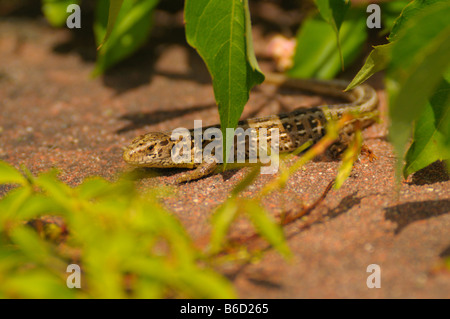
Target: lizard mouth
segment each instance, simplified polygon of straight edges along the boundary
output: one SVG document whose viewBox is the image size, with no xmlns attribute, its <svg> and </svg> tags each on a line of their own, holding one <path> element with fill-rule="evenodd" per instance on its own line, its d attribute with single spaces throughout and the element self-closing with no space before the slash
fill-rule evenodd
<svg viewBox="0 0 450 319">
<path fill-rule="evenodd" d="M 142 164 L 143 161 L 142 156 L 138 156 L 136 150 L 131 147 L 127 147 L 124 149 L 123 156 L 123 160 L 129 164 L 134 165 L 138 165 Z"/>
</svg>

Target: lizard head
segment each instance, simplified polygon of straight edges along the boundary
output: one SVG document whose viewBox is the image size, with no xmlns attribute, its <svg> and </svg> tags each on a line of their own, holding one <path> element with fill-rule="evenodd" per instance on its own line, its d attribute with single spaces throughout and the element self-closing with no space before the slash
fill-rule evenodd
<svg viewBox="0 0 450 319">
<path fill-rule="evenodd" d="M 152 167 L 173 167 L 174 164 L 171 157 L 171 150 L 175 143 L 175 142 L 171 140 L 171 134 L 163 132 L 152 132 L 135 138 L 128 147 L 125 148 L 123 155 L 123 159 L 128 163 L 135 166 Z"/>
</svg>

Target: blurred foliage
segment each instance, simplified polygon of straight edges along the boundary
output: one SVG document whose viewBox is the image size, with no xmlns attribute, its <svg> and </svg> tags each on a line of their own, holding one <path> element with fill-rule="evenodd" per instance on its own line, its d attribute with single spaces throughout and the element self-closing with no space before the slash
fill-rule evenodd
<svg viewBox="0 0 450 319">
<path fill-rule="evenodd" d="M 72 13 L 67 12 L 67 7 L 72 4 L 79 4 L 79 1 L 75 0 L 42 0 L 42 11 L 45 16 L 47 20 L 52 26 L 57 27 L 61 27 L 65 25 L 67 17 Z"/>
<path fill-rule="evenodd" d="M 321 16 L 315 15 L 305 20 L 297 35 L 297 44 L 294 59 L 294 66 L 287 72 L 291 77 L 307 78 L 311 77 L 325 79 L 330 79 L 334 77 L 342 70 L 344 63 L 347 65 L 354 61 L 362 52 L 365 43 L 367 39 L 366 14 L 361 10 L 351 9 L 346 20 L 342 24 L 339 32 L 333 29 Z"/>
<path fill-rule="evenodd" d="M 194 245 L 176 218 L 156 202 L 157 190 L 153 189 L 150 193 L 139 194 L 130 180 L 123 179 L 113 184 L 99 178 L 90 179 L 73 189 L 58 180 L 55 171 L 50 171 L 35 177 L 25 170 L 25 176 L 4 162 L 0 162 L 0 184 L 10 183 L 19 185 L 0 200 L 0 293 L 1 298 L 155 298 L 167 297 L 228 298 L 236 296 L 230 283 L 223 277 L 202 264 L 202 254 Z M 66 285 L 66 267 L 70 264 L 78 264 L 82 270 L 81 289 L 69 289 Z"/>
<path fill-rule="evenodd" d="M 99 49 L 95 69 L 93 73 L 94 76 L 99 75 L 109 68 L 132 54 L 145 43 L 151 30 L 153 23 L 153 13 L 154 9 L 158 3 L 158 0 L 129 0 L 125 1 L 119 0 L 97 0 L 97 4 L 96 15 L 94 25 L 94 32 Z"/>
</svg>

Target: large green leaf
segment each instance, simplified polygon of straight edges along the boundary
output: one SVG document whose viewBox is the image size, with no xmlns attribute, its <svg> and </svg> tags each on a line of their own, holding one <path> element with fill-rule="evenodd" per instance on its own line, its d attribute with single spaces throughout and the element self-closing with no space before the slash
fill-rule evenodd
<svg viewBox="0 0 450 319">
<path fill-rule="evenodd" d="M 450 159 L 450 146 L 447 141 L 450 137 L 450 83 L 444 79 L 438 89 L 427 104 L 424 111 L 417 121 L 414 130 L 414 141 L 408 150 L 405 158 L 406 162 L 403 172 L 405 177 L 427 166 L 437 160 L 443 160 Z"/>
<path fill-rule="evenodd" d="M 430 5 L 444 0 L 419 0 L 410 2 L 406 7 L 407 1 L 391 2 L 382 4 L 383 8 L 383 19 L 388 19 L 385 17 L 389 16 L 388 22 L 385 21 L 392 30 L 388 38 L 390 42 L 389 44 L 375 46 L 366 60 L 364 65 L 349 85 L 346 90 L 349 90 L 364 82 L 374 74 L 386 68 L 390 61 L 391 55 L 392 43 L 397 39 L 399 31 L 405 28 L 407 21 L 415 18 L 413 17 Z M 393 14 L 401 9 L 399 8 L 403 8 L 400 15 L 393 22 Z M 402 57 L 407 60 L 408 60 L 414 56 L 411 54 L 406 54 Z"/>
<path fill-rule="evenodd" d="M 430 6 L 420 12 L 415 18 L 408 21 L 400 30 L 393 45 L 391 61 L 388 70 L 387 86 L 390 98 L 390 112 L 391 122 L 390 137 L 398 154 L 403 155 L 408 140 L 411 134 L 413 124 L 423 113 L 427 105 L 427 101 L 434 93 L 445 72 L 450 65 L 450 26 L 447 21 L 450 14 L 450 2 L 441 2 Z M 448 104 L 444 104 L 440 107 L 449 108 Z M 440 114 L 447 114 L 443 110 Z"/>
<path fill-rule="evenodd" d="M 95 69 L 92 75 L 98 75 L 116 63 L 131 55 L 146 41 L 152 26 L 153 19 L 152 14 L 158 0 L 130 0 L 126 1 L 120 6 L 120 1 L 112 1 L 109 8 L 109 0 L 98 0 L 94 28 L 97 44 L 101 49 L 99 50 Z M 111 9 L 108 12 L 107 8 Z"/>
<path fill-rule="evenodd" d="M 379 34 L 386 34 L 390 32 L 395 22 L 399 17 L 402 11 L 411 1 L 409 0 L 398 0 L 396 1 L 382 2 L 378 5 L 380 5 L 382 14 L 381 15 L 383 30 Z"/>
<path fill-rule="evenodd" d="M 400 31 L 404 29 L 409 20 L 411 20 L 424 9 L 436 3 L 441 2 L 445 2 L 449 0 L 416 0 L 410 2 L 403 10 L 401 14 L 395 21 L 392 27 L 392 29 L 389 35 L 388 40 L 391 42 L 396 40 Z"/>
<path fill-rule="evenodd" d="M 352 89 L 361 84 L 369 78 L 375 73 L 385 69 L 388 64 L 390 60 L 390 51 L 393 43 L 388 43 L 390 44 L 375 46 L 366 60 L 364 65 L 353 79 L 346 89 L 346 91 Z"/>
<path fill-rule="evenodd" d="M 291 77 L 308 78 L 312 77 L 326 79 L 332 78 L 341 71 L 341 65 L 339 52 L 336 43 L 336 37 L 335 33 L 328 23 L 318 16 L 305 20 L 297 35 L 297 43 L 293 67 L 287 72 Z M 344 61 L 348 64 L 355 60 L 361 52 L 367 37 L 365 15 L 361 12 L 357 10 L 350 10 L 348 17 L 342 24 L 340 31 L 340 42 Z"/>
<path fill-rule="evenodd" d="M 226 136 L 226 128 L 235 128 L 245 105 L 249 97 L 249 91 L 253 86 L 262 82 L 264 78 L 258 67 L 251 43 L 251 27 L 247 1 L 235 0 L 186 0 L 185 6 L 186 37 L 189 44 L 196 49 L 206 64 L 212 78 L 215 98 L 218 105 L 223 136 Z M 226 145 L 225 138 L 222 145 Z M 227 148 L 225 153 L 229 154 Z M 228 158 L 226 154 L 224 160 Z"/>
</svg>

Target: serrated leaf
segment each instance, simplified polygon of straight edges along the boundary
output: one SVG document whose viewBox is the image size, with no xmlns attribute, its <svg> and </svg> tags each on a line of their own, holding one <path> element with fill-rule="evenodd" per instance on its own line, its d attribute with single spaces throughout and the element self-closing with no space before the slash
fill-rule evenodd
<svg viewBox="0 0 450 319">
<path fill-rule="evenodd" d="M 222 132 L 222 136 L 227 137 L 226 128 L 235 128 L 242 113 L 244 106 L 248 100 L 250 89 L 256 84 L 262 83 L 264 76 L 260 71 L 251 45 L 251 34 L 250 17 L 247 0 L 231 0 L 227 1 L 219 0 L 186 0 L 185 5 L 186 37 L 189 44 L 196 49 L 206 64 L 212 78 L 215 98 L 218 105 Z M 223 138 L 224 160 L 228 159 L 228 150 L 226 146 L 226 138 Z"/>
<path fill-rule="evenodd" d="M 449 0 L 414 0 L 409 3 L 402 11 L 401 15 L 396 19 L 392 27 L 392 29 L 389 35 L 388 40 L 391 42 L 395 41 L 398 37 L 398 36 L 402 29 L 404 29 L 407 23 L 414 18 L 414 17 L 425 9 L 434 4 L 440 2 L 444 3 Z"/>
<path fill-rule="evenodd" d="M 386 68 L 390 60 L 390 51 L 392 47 L 392 43 L 388 43 L 390 44 L 375 46 L 366 60 L 363 66 L 345 90 L 346 91 L 350 90 L 363 83 L 375 73 L 380 71 Z"/>
<path fill-rule="evenodd" d="M 403 28 L 392 48 L 392 59 L 388 69 L 387 86 L 390 98 L 390 113 L 391 121 L 390 138 L 398 154 L 402 156 L 411 133 L 413 121 L 419 118 L 424 111 L 428 99 L 435 91 L 444 73 L 450 65 L 450 28 L 447 17 L 450 16 L 450 2 L 430 6 Z M 398 165 L 397 171 L 401 170 Z"/>
<path fill-rule="evenodd" d="M 383 35 L 391 32 L 393 25 L 400 15 L 402 11 L 411 1 L 409 0 L 400 0 L 396 1 L 383 2 L 379 4 L 381 8 L 382 15 L 381 15 L 383 30 L 378 35 Z"/>
<path fill-rule="evenodd" d="M 405 157 L 406 163 L 403 172 L 405 177 L 421 169 L 438 160 L 443 160 L 450 159 L 450 145 L 446 146 L 446 140 L 450 135 L 450 84 L 444 80 L 427 105 L 423 113 L 416 122 L 414 132 L 414 142 L 410 147 Z"/>
<path fill-rule="evenodd" d="M 16 169 L 12 166 L 6 163 L 7 162 L 0 161 L 0 184 L 19 184 L 23 185 L 27 183 L 27 181 L 25 177 Z"/>
<path fill-rule="evenodd" d="M 297 34 L 297 44 L 294 56 L 294 65 L 288 72 L 289 76 L 300 78 L 312 78 L 330 79 L 336 76 L 341 70 L 340 56 L 337 48 L 334 30 L 320 17 L 316 16 L 306 20 L 302 25 Z M 367 38 L 366 25 L 366 19 L 362 12 L 355 10 L 350 10 L 348 17 L 343 23 L 340 30 L 340 41 L 344 61 L 349 64 L 355 60 L 359 55 Z"/>
<path fill-rule="evenodd" d="M 291 257 L 292 254 L 288 246 L 281 227 L 273 221 L 269 214 L 258 202 L 254 200 L 250 200 L 245 202 L 246 211 L 249 215 L 259 234 L 269 242 L 276 250 L 286 257 Z"/>
</svg>

